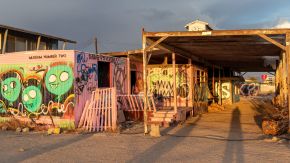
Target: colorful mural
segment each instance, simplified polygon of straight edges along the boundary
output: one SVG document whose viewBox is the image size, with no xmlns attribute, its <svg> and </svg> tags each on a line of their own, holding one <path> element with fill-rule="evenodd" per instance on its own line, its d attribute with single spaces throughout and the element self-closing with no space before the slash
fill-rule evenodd
<svg viewBox="0 0 290 163">
<path fill-rule="evenodd" d="M 56 117 L 64 119 L 74 120 L 74 99 L 73 82 L 74 78 L 73 67 L 73 51 L 38 51 L 40 52 L 18 53 L 6 54 L 5 56 L 1 56 L 0 63 L 0 81 L 1 85 L 0 104 L 2 114 L 11 115 L 22 117 L 27 117 L 33 119 L 39 119 L 39 116 L 47 116 L 47 118 Z M 52 119 L 50 123 L 54 123 Z"/>
<path fill-rule="evenodd" d="M 98 72 L 103 70 L 98 68 L 98 61 L 106 62 L 110 65 L 108 70 L 110 79 L 109 87 L 116 87 L 119 94 L 123 94 L 127 93 L 127 89 L 126 85 L 127 79 L 127 74 L 126 59 L 92 54 L 71 50 L 47 50 L 43 51 L 23 52 L 7 54 L 0 57 L 0 114 L 3 116 L 12 116 L 32 119 L 33 121 L 45 124 L 58 124 L 58 122 L 63 122 L 73 124 L 77 124 L 82 113 L 86 100 L 91 98 L 91 94 L 98 86 Z"/>
</svg>

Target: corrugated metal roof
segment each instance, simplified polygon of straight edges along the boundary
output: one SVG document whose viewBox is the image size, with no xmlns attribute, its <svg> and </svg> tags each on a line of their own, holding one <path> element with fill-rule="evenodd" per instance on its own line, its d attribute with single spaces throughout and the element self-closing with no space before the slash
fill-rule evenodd
<svg viewBox="0 0 290 163">
<path fill-rule="evenodd" d="M 48 38 L 57 40 L 66 42 L 76 44 L 77 42 L 75 41 L 63 38 L 54 36 L 41 33 L 31 31 L 23 29 L 13 27 L 5 25 L 0 24 L 0 28 L 5 29 L 11 30 L 13 31 L 20 32 L 33 35 L 40 36 Z"/>
</svg>

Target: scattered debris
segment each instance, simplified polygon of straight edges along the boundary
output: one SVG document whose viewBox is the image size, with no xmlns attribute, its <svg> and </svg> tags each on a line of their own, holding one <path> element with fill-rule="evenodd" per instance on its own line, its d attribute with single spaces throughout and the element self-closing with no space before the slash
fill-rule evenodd
<svg viewBox="0 0 290 163">
<path fill-rule="evenodd" d="M 214 112 L 221 111 L 225 110 L 225 107 L 216 103 L 212 103 L 212 104 L 208 106 L 208 112 Z"/>
<path fill-rule="evenodd" d="M 21 127 L 17 127 L 15 131 L 17 132 L 21 132 L 22 131 Z"/>
<path fill-rule="evenodd" d="M 3 130 L 1 131 L 5 131 L 8 130 L 8 126 L 4 125 L 4 127 L 3 125 L 1 129 Z"/>
<path fill-rule="evenodd" d="M 54 128 L 49 128 L 47 131 L 48 136 L 49 135 L 54 134 L 60 134 L 61 133 L 61 129 L 56 127 Z"/>
<path fill-rule="evenodd" d="M 26 127 L 22 129 L 22 132 L 26 133 L 24 132 L 29 132 L 31 130 L 27 127 Z"/>
<path fill-rule="evenodd" d="M 20 152 L 24 152 L 26 150 L 23 148 L 19 148 L 18 152 L 19 151 Z"/>
</svg>

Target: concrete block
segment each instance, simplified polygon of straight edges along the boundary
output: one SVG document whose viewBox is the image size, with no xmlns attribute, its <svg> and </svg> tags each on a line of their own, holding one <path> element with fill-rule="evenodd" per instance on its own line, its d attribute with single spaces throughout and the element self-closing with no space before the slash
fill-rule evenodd
<svg viewBox="0 0 290 163">
<path fill-rule="evenodd" d="M 160 133 L 160 125 L 158 124 L 151 124 L 151 127 L 150 136 L 155 137 L 160 137 L 161 136 Z"/>
</svg>

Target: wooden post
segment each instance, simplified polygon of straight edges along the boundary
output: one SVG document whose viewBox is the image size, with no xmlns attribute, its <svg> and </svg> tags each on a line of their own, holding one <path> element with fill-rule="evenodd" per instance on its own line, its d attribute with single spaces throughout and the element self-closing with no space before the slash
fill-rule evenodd
<svg viewBox="0 0 290 163">
<path fill-rule="evenodd" d="M 62 50 L 65 50 L 66 48 L 66 44 L 67 44 L 64 40 Z"/>
<path fill-rule="evenodd" d="M 145 49 L 146 47 L 146 36 L 144 34 L 144 30 L 143 28 L 142 36 L 142 40 L 143 56 L 143 78 L 144 100 L 144 134 L 148 134 L 148 115 L 147 111 L 148 105 L 148 101 L 147 84 L 147 53 Z"/>
<path fill-rule="evenodd" d="M 8 33 L 8 29 L 6 29 L 4 35 L 4 39 L 3 43 L 2 54 L 5 54 L 6 52 L 6 48 Z"/>
<path fill-rule="evenodd" d="M 193 80 L 193 73 L 192 60 L 190 59 L 188 59 L 190 71 L 189 77 L 190 79 L 189 83 L 190 81 L 190 86 L 189 89 L 190 93 L 190 97 L 191 103 L 190 101 L 190 106 L 193 107 L 193 85 L 194 87 Z"/>
<path fill-rule="evenodd" d="M 221 76 L 221 67 L 219 67 L 219 102 L 221 106 L 222 104 L 222 89 Z"/>
<path fill-rule="evenodd" d="M 286 55 L 287 61 L 286 59 L 287 67 L 287 81 L 288 97 L 288 133 L 290 133 L 290 33 L 287 33 L 286 36 Z"/>
<path fill-rule="evenodd" d="M 173 71 L 173 87 L 174 91 L 173 89 L 174 93 L 173 91 L 174 95 L 174 112 L 177 113 L 177 93 L 176 78 L 176 72 L 177 74 L 176 69 L 176 63 L 175 54 L 173 51 L 172 56 Z"/>
<path fill-rule="evenodd" d="M 127 60 L 127 80 L 128 94 L 129 96 L 132 92 L 131 91 L 131 76 L 130 61 L 130 56 L 128 53 Z"/>
<path fill-rule="evenodd" d="M 215 69 L 213 64 L 212 67 L 212 72 L 213 70 L 212 77 L 212 87 L 213 91 L 212 92 L 214 97 L 215 95 L 215 79 L 214 74 L 215 76 Z M 215 102 L 213 99 L 213 104 Z"/>
<path fill-rule="evenodd" d="M 94 38 L 95 49 L 95 53 L 98 54 L 98 48 L 97 37 Z"/>
<path fill-rule="evenodd" d="M 41 36 L 38 36 L 37 41 L 37 45 L 36 50 L 39 50 L 40 46 L 41 38 Z"/>
</svg>

